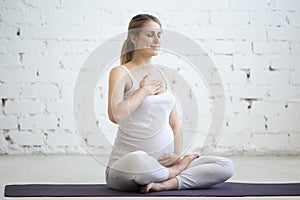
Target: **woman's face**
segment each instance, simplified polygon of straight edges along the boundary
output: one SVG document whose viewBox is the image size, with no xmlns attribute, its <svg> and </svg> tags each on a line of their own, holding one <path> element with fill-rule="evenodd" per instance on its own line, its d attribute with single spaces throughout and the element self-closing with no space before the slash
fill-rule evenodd
<svg viewBox="0 0 300 200">
<path fill-rule="evenodd" d="M 159 24 L 153 21 L 148 21 L 141 30 L 138 36 L 134 38 L 135 45 L 135 49 L 146 55 L 151 56 L 155 56 L 157 55 L 160 48 L 161 36 L 161 32 L 162 32 L 161 28 Z"/>
</svg>

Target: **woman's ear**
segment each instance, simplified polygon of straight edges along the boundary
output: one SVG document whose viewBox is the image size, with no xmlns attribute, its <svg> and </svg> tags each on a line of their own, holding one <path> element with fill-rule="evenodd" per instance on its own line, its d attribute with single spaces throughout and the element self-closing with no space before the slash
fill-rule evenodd
<svg viewBox="0 0 300 200">
<path fill-rule="evenodd" d="M 129 35 L 129 39 L 134 45 L 135 46 L 136 46 L 137 38 L 134 34 L 130 34 L 132 35 Z"/>
</svg>

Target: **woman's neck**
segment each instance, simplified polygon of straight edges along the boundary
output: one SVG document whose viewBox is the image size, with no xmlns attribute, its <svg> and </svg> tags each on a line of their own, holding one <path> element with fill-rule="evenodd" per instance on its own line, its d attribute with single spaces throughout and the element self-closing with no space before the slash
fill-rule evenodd
<svg viewBox="0 0 300 200">
<path fill-rule="evenodd" d="M 145 57 L 144 55 L 140 55 L 137 53 L 136 52 L 132 60 L 130 61 L 131 65 L 135 66 L 135 67 L 139 66 L 148 65 L 152 63 L 152 59 L 151 58 L 153 57 Z"/>
</svg>

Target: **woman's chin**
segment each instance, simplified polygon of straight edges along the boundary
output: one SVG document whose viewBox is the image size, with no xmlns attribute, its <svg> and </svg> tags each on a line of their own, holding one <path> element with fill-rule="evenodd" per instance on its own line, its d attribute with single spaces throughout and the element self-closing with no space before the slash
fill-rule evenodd
<svg viewBox="0 0 300 200">
<path fill-rule="evenodd" d="M 157 56 L 159 54 L 159 50 L 151 50 L 150 53 L 152 56 Z"/>
</svg>

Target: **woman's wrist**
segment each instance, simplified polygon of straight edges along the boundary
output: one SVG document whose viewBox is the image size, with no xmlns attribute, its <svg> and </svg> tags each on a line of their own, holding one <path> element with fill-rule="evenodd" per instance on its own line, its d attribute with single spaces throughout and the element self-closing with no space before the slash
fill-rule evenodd
<svg viewBox="0 0 300 200">
<path fill-rule="evenodd" d="M 139 90 L 140 91 L 146 96 L 150 94 L 148 89 L 145 87 L 140 87 Z"/>
</svg>

